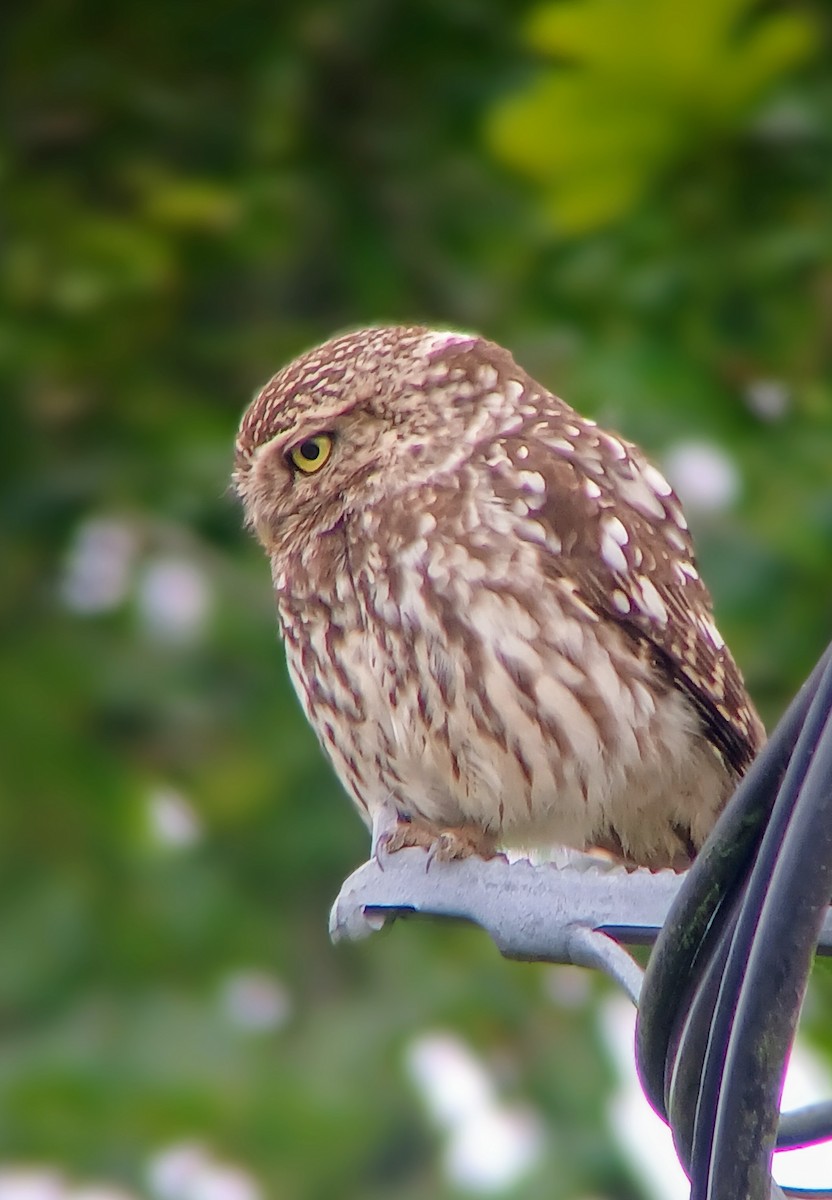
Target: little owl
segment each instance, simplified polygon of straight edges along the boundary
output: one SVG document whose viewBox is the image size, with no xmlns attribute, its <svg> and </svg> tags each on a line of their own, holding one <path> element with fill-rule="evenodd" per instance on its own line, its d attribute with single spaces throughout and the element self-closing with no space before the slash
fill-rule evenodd
<svg viewBox="0 0 832 1200">
<path fill-rule="evenodd" d="M 379 327 L 345 334 L 299 357 L 270 380 L 245 413 L 237 439 L 235 480 L 247 517 L 269 556 L 289 671 L 304 709 L 343 784 L 373 830 L 375 851 L 420 845 L 445 858 L 557 843 L 580 849 L 602 847 L 629 864 L 681 868 L 694 856 L 765 737 L 739 672 L 714 623 L 710 596 L 697 571 L 688 527 L 673 489 L 636 447 L 582 417 L 521 369 L 506 350 L 477 336 L 415 327 Z"/>
</svg>

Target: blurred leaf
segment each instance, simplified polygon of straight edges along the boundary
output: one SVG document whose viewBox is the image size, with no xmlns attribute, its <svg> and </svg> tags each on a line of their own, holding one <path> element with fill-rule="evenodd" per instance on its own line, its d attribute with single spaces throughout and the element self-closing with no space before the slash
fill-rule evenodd
<svg viewBox="0 0 832 1200">
<path fill-rule="evenodd" d="M 758 0 L 703 0 L 684 14 L 666 0 L 571 0 L 541 5 L 529 16 L 525 35 L 532 50 L 560 60 L 560 65 L 494 108 L 488 122 L 488 138 L 496 155 L 542 185 L 553 223 L 563 231 L 580 232 L 595 228 L 630 211 L 668 165 L 695 150 L 702 140 L 729 135 L 753 104 L 817 47 L 818 31 L 807 12 L 761 16 L 746 29 Z"/>
</svg>

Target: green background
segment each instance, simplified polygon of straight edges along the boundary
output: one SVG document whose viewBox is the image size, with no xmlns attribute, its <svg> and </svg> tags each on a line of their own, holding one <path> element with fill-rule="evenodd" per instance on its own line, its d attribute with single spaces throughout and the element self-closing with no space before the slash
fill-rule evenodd
<svg viewBox="0 0 832 1200">
<path fill-rule="evenodd" d="M 705 442 L 737 473 L 734 502 L 689 511 L 719 622 L 770 725 L 832 635 L 832 65 L 829 7 L 820 3 L 752 4 L 744 0 L 577 0 L 533 6 L 485 0 L 210 0 L 197 4 L 37 0 L 7 10 L 0 45 L 2 240 L 0 251 L 0 444 L 2 511 L 0 803 L 0 1162 L 49 1162 L 79 1179 L 107 1178 L 148 1196 L 147 1159 L 182 1139 L 201 1138 L 221 1161 L 244 1165 L 269 1197 L 296 1199 L 456 1196 L 441 1167 L 442 1140 L 405 1069 L 407 1047 L 427 1030 L 453 1031 L 489 1065 L 502 1101 L 532 1106 L 545 1126 L 546 1152 L 512 1194 L 522 1198 L 643 1195 L 611 1135 L 606 1107 L 614 1076 L 597 1037 L 598 980 L 574 1010 L 552 1000 L 548 969 L 505 963 L 476 931 L 408 924 L 359 946 L 332 948 L 326 934 L 327 909 L 344 876 L 366 856 L 367 836 L 327 769 L 290 693 L 276 636 L 266 562 L 244 532 L 228 484 L 235 425 L 254 389 L 294 354 L 347 325 L 399 319 L 476 329 L 508 345 L 527 368 L 581 410 L 639 440 L 660 463 L 681 446 Z M 286 990 L 288 1018 L 258 1032 L 228 1014 L 227 983 L 252 970 Z M 176 846 L 158 830 L 165 789 L 182 796 L 199 830 Z M 822 1047 L 832 986 L 817 970 L 814 1036 Z"/>
</svg>

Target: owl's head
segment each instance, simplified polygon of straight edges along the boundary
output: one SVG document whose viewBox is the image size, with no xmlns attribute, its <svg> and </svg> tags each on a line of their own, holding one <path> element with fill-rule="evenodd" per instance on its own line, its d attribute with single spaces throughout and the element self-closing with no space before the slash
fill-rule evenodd
<svg viewBox="0 0 832 1200">
<path fill-rule="evenodd" d="M 433 331 L 416 325 L 360 329 L 333 339 L 295 359 L 268 382 L 245 412 L 236 441 L 234 481 L 248 518 L 268 552 L 291 547 L 294 540 L 334 528 L 349 512 L 460 466 L 481 439 L 506 424 L 529 380 L 505 350 L 472 334 Z"/>
</svg>

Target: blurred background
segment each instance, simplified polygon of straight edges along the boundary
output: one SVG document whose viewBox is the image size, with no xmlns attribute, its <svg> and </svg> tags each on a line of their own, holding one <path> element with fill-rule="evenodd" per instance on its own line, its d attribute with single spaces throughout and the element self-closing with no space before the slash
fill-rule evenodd
<svg viewBox="0 0 832 1200">
<path fill-rule="evenodd" d="M 5 8 L 0 46 L 3 241 L 0 247 L 0 445 L 2 504 L 0 803 L 0 1198 L 35 1200 L 424 1200 L 474 1194 L 619 1200 L 672 1194 L 651 1168 L 659 1142 L 628 1125 L 630 1036 L 626 1006 L 599 979 L 572 970 L 506 963 L 476 930 L 409 923 L 360 946 L 330 946 L 326 914 L 344 876 L 366 857 L 368 836 L 332 778 L 290 692 L 277 639 L 266 563 L 241 524 L 228 484 L 236 421 L 255 389 L 290 357 L 348 325 L 410 319 L 480 331 L 509 346 L 523 365 L 579 409 L 642 443 L 683 494 L 721 626 L 770 725 L 832 637 L 832 20 L 823 2 L 571 0 L 526 4 L 500 0 L 143 0 L 34 0 Z M 805 1020 L 817 1077 L 829 1083 L 831 976 L 817 967 Z"/>
</svg>

